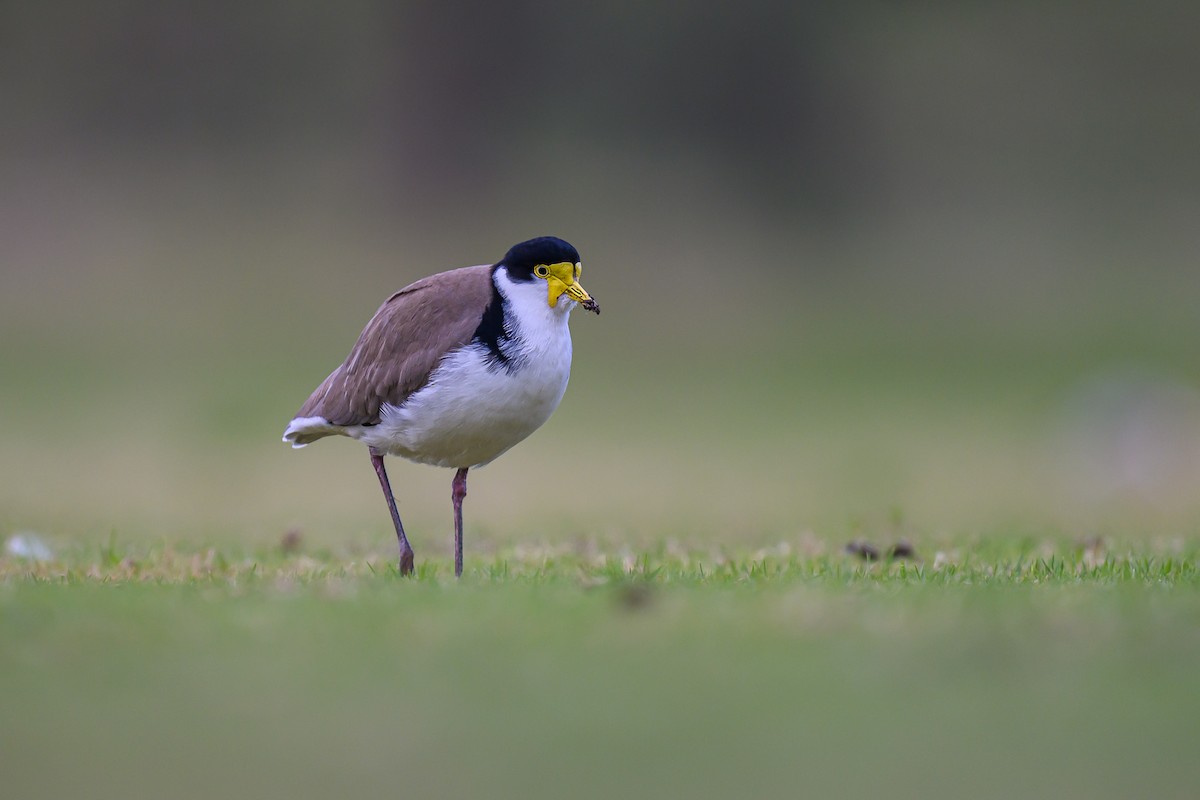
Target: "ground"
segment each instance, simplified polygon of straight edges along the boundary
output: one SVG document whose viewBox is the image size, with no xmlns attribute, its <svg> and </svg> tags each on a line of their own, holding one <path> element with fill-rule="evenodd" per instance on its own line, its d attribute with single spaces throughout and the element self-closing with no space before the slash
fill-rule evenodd
<svg viewBox="0 0 1200 800">
<path fill-rule="evenodd" d="M 968 543 L 914 560 L 869 563 L 808 541 L 751 552 L 684 551 L 680 546 L 614 556 L 572 548 L 519 548 L 472 560 L 460 583 L 445 558 L 423 562 L 414 580 L 399 577 L 389 559 L 340 553 L 270 550 L 255 552 L 110 542 L 67 552 L 54 562 L 0 561 L 0 676 L 6 785 L 18 796 L 177 796 L 324 797 L 334 793 L 512 797 L 692 796 L 1103 797 L 1187 797 L 1199 776 L 1192 754 L 1200 712 L 1194 669 L 1200 658 L 1200 588 L 1195 549 L 1168 542 L 1125 547 L 1015 538 Z"/>
</svg>

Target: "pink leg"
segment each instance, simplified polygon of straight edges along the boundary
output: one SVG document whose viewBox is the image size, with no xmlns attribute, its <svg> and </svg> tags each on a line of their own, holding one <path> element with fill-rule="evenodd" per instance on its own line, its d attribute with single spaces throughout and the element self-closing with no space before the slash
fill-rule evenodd
<svg viewBox="0 0 1200 800">
<path fill-rule="evenodd" d="M 455 538 L 454 543 L 455 571 L 456 577 L 461 577 L 463 565 L 462 518 L 462 502 L 466 495 L 466 483 L 468 468 L 463 467 L 458 470 L 452 482 L 452 497 L 454 513 Z"/>
<path fill-rule="evenodd" d="M 400 552 L 399 570 L 402 575 L 411 575 L 414 567 L 414 553 L 407 539 L 401 522 L 387 475 L 384 467 L 383 454 L 372 447 L 369 450 L 372 464 L 375 470 L 389 508 L 398 540 Z"/>
</svg>

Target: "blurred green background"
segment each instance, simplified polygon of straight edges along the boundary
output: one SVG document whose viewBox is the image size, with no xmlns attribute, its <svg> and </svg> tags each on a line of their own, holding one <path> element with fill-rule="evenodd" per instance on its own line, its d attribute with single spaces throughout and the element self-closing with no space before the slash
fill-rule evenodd
<svg viewBox="0 0 1200 800">
<path fill-rule="evenodd" d="M 496 260 L 512 242 L 550 232 L 576 243 L 604 316 L 576 319 L 573 385 L 554 420 L 471 482 L 468 551 L 521 542 L 595 540 L 612 547 L 662 541 L 753 544 L 898 531 L 919 540 L 999 529 L 1191 536 L 1200 517 L 1200 314 L 1200 196 L 1199 9 L 1176 3 L 728 4 L 213 3 L 7 4 L 0 6 L 0 346 L 0 525 L 61 541 L 109 535 L 264 544 L 297 525 L 310 541 L 387 551 L 393 544 L 385 510 L 361 446 L 337 440 L 295 453 L 278 441 L 285 424 L 387 294 L 430 271 Z M 419 554 L 449 552 L 449 472 L 396 463 L 392 478 Z"/>
<path fill-rule="evenodd" d="M 0 537 L 36 532 L 64 559 L 43 565 L 0 554 L 0 782 L 21 797 L 297 797 L 369 792 L 431 796 L 1191 797 L 1194 793 L 1200 608 L 1195 591 L 1200 475 L 1200 6 L 1177 3 L 532 3 L 0 3 Z M 294 452 L 279 441 L 285 424 L 389 293 L 432 271 L 495 260 L 516 240 L 553 233 L 576 244 L 603 316 L 576 315 L 573 383 L 553 420 L 494 465 L 471 474 L 464 581 L 448 580 L 451 472 L 395 462 L 390 473 L 424 576 L 407 582 L 376 568 L 394 558 L 394 535 L 362 446 L 339 439 Z M 839 551 L 859 535 L 882 545 L 907 536 L 925 562 L 864 566 Z M 300 531 L 298 553 L 279 552 L 284 531 Z"/>
</svg>

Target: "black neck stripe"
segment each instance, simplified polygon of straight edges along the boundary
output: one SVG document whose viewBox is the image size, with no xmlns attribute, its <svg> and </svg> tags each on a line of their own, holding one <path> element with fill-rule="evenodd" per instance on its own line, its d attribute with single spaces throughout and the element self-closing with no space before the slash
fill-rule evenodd
<svg viewBox="0 0 1200 800">
<path fill-rule="evenodd" d="M 472 337 L 472 341 L 481 343 L 488 349 L 488 364 L 506 368 L 510 367 L 509 358 L 501 347 L 502 343 L 507 345 L 511 337 L 510 332 L 504 326 L 506 303 L 495 281 L 495 269 L 491 276 L 492 284 L 492 297 L 482 316 L 481 320 Z"/>
</svg>

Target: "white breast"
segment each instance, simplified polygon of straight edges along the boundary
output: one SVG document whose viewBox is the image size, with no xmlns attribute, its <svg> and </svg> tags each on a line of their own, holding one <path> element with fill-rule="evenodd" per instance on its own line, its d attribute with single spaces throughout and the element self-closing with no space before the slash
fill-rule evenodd
<svg viewBox="0 0 1200 800">
<path fill-rule="evenodd" d="M 563 297 L 554 309 L 548 306 L 545 283 L 517 284 L 510 281 L 503 270 L 497 270 L 497 283 L 505 299 L 511 337 L 508 367 L 489 362 L 489 350 L 482 344 L 469 345 L 446 356 L 434 371 L 428 384 L 399 406 L 384 405 L 379 425 L 347 427 L 344 433 L 382 451 L 422 463 L 446 467 L 469 467 L 489 463 L 542 425 L 559 404 L 568 383 L 571 358 L 571 343 L 567 320 L 574 303 Z"/>
</svg>

